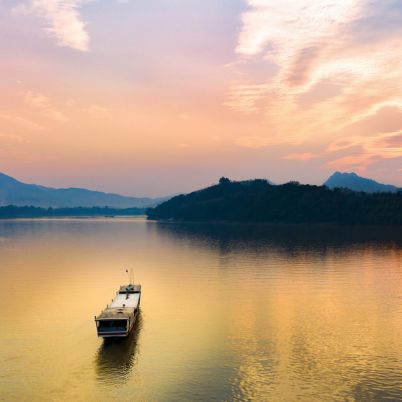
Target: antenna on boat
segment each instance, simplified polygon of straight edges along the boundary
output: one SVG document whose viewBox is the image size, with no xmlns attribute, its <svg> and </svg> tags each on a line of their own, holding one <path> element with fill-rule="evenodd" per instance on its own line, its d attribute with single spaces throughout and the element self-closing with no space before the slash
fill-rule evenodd
<svg viewBox="0 0 402 402">
<path fill-rule="evenodd" d="M 129 280 L 129 284 L 134 284 L 134 275 L 133 270 L 134 269 L 130 268 L 130 273 L 127 268 L 126 270 L 127 275 L 128 273 Z"/>
</svg>

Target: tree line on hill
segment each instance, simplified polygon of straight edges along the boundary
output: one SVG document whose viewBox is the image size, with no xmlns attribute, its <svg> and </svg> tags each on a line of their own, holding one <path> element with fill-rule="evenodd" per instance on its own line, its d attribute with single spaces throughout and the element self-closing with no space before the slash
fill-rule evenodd
<svg viewBox="0 0 402 402">
<path fill-rule="evenodd" d="M 19 206 L 9 205 L 0 207 L 0 219 L 21 218 L 55 217 L 66 217 L 103 216 L 120 216 L 143 215 L 146 211 L 142 208 L 124 208 L 124 209 L 105 207 L 84 207 L 62 208 L 45 208 L 30 206 Z"/>
<path fill-rule="evenodd" d="M 218 184 L 186 195 L 179 195 L 155 207 L 147 210 L 148 219 L 161 220 L 207 221 L 268 222 L 301 223 L 331 222 L 349 224 L 402 224 L 402 192 L 390 193 L 385 192 L 369 194 L 340 188 L 330 189 L 325 186 L 302 185 L 297 182 L 291 182 L 281 185 L 272 185 L 266 180 L 260 179 L 236 182 L 222 177 Z"/>
</svg>

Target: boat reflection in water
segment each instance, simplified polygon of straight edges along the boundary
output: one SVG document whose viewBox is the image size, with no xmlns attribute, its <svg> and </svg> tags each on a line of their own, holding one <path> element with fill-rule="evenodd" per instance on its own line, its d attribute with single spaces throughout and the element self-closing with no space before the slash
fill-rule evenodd
<svg viewBox="0 0 402 402">
<path fill-rule="evenodd" d="M 108 338 L 104 339 L 97 352 L 95 361 L 97 378 L 100 382 L 113 385 L 126 383 L 131 376 L 131 372 L 136 364 L 138 352 L 139 338 L 143 323 L 142 318 L 141 311 L 140 311 L 133 329 L 127 337 L 123 338 Z"/>
</svg>

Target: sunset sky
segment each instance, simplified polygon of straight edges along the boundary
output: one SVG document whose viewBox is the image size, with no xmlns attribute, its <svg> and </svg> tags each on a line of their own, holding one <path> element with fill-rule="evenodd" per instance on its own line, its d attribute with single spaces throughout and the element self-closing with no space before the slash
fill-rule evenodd
<svg viewBox="0 0 402 402">
<path fill-rule="evenodd" d="M 188 191 L 216 182 L 223 175 L 235 179 L 264 177 L 278 183 L 291 180 L 320 185 L 334 170 L 353 171 L 376 180 L 402 186 L 402 0 L 144 0 L 0 0 L 0 74 L 0 170 L 23 181 L 58 187 L 77 186 L 132 195 L 156 196 Z"/>
</svg>

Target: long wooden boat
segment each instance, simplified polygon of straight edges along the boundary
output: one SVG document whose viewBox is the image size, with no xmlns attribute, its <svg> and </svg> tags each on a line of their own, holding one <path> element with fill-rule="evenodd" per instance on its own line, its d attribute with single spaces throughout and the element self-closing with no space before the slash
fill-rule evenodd
<svg viewBox="0 0 402 402">
<path fill-rule="evenodd" d="M 104 338 L 125 337 L 129 334 L 133 327 L 139 312 L 141 296 L 141 285 L 136 285 L 130 284 L 121 286 L 111 303 L 102 311 L 100 315 L 95 316 L 96 327 L 98 336 Z"/>
</svg>

